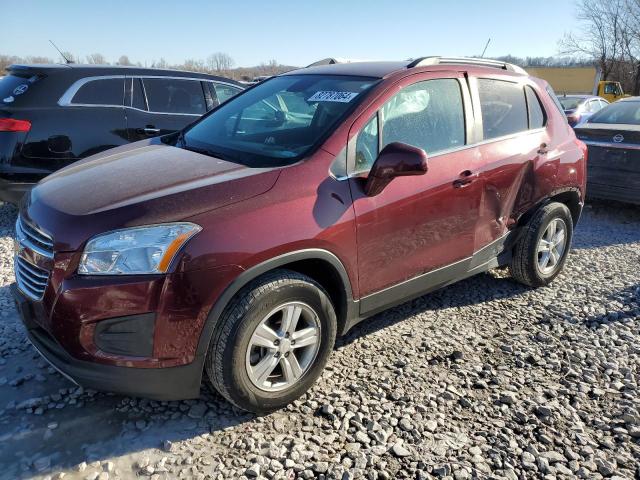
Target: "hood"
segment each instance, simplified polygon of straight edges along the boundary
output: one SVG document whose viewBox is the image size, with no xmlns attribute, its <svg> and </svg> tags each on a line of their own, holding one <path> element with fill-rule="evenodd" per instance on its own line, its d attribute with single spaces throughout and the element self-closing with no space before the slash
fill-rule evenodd
<svg viewBox="0 0 640 480">
<path fill-rule="evenodd" d="M 89 238 L 99 233 L 121 228 L 183 220 L 193 216 L 259 195 L 269 190 L 276 182 L 280 169 L 255 169 L 168 145 L 152 139 L 109 150 L 67 167 L 44 179 L 32 190 L 23 208 L 23 213 L 53 237 L 57 251 L 76 250 Z"/>
</svg>

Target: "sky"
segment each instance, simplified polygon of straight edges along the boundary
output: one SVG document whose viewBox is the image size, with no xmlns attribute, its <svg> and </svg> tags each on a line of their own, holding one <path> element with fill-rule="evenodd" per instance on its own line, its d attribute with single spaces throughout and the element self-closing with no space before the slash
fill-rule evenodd
<svg viewBox="0 0 640 480">
<path fill-rule="evenodd" d="M 557 42 L 565 32 L 576 29 L 574 1 L 570 0 L 479 0 L 393 0 L 326 0 L 314 2 L 299 0 L 208 0 L 108 0 L 104 1 L 56 0 L 23 0 L 13 3 L 0 28 L 0 54 L 59 57 L 47 40 L 53 40 L 60 48 L 82 58 L 91 53 L 101 53 L 112 63 L 125 54 L 134 62 L 150 63 L 162 57 L 171 64 L 181 64 L 186 58 L 203 59 L 217 51 L 228 53 L 238 66 L 252 66 L 275 59 L 281 64 L 302 66 L 325 57 L 336 57 L 372 60 L 396 60 L 430 55 L 467 56 L 480 54 L 487 40 L 492 39 L 485 55 L 550 56 L 558 54 Z"/>
</svg>

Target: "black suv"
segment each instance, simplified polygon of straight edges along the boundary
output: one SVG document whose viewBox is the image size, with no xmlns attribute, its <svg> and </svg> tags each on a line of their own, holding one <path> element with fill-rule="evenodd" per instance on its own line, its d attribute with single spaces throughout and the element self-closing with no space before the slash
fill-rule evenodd
<svg viewBox="0 0 640 480">
<path fill-rule="evenodd" d="M 229 79 L 200 73 L 131 67 L 80 65 L 11 65 L 6 76 L 0 78 L 0 201 L 17 203 L 25 192 L 45 176 L 71 163 L 104 150 L 131 142 L 180 130 L 213 108 L 241 91 L 242 85 Z"/>
</svg>

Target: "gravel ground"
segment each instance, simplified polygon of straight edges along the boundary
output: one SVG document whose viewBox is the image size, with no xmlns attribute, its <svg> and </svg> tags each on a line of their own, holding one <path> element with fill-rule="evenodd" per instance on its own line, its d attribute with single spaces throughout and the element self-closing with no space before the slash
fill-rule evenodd
<svg viewBox="0 0 640 480">
<path fill-rule="evenodd" d="M 504 271 L 481 275 L 380 314 L 354 329 L 337 347 L 323 376 L 306 396 L 283 410 L 261 418 L 238 411 L 205 388 L 200 401 L 156 402 L 86 391 L 74 386 L 50 368 L 28 344 L 9 297 L 8 285 L 12 282 L 11 239 L 15 210 L 0 204 L 0 478 L 114 479 L 146 476 L 152 478 L 328 478 L 332 479 L 449 478 L 640 478 L 640 401 L 637 394 L 640 371 L 640 208 L 600 203 L 588 206 L 574 238 L 574 248 L 564 273 L 549 287 L 532 291 L 514 283 Z"/>
</svg>

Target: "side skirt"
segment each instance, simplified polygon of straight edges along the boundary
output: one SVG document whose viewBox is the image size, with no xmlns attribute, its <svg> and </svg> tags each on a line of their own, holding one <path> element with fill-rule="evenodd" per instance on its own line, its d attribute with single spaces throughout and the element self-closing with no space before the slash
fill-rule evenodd
<svg viewBox="0 0 640 480">
<path fill-rule="evenodd" d="M 476 252 L 471 256 L 449 265 L 444 266 L 385 289 L 366 296 L 359 300 L 359 316 L 350 321 L 345 331 L 361 321 L 384 310 L 411 300 L 474 275 L 508 264 L 511 258 L 511 250 L 520 235 L 520 229 L 514 229 Z"/>
</svg>

